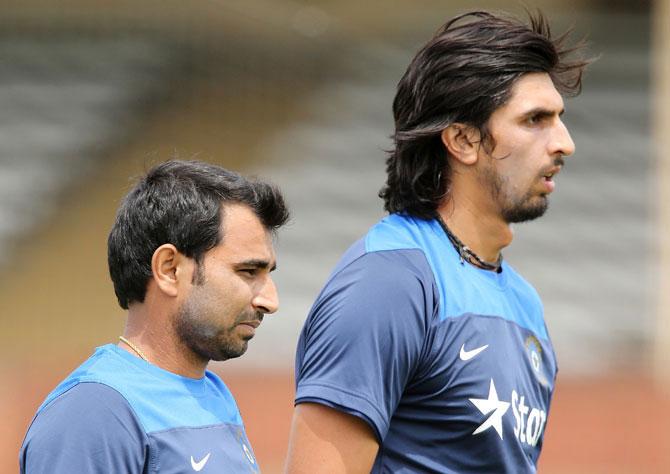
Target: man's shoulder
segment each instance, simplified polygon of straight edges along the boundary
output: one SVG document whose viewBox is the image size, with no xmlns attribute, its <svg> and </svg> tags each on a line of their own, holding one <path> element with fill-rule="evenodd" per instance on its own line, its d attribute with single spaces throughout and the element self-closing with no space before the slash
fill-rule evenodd
<svg viewBox="0 0 670 474">
<path fill-rule="evenodd" d="M 69 430 L 80 426 L 88 430 L 96 426 L 104 424 L 112 419 L 119 420 L 121 415 L 130 419 L 136 420 L 129 403 L 122 394 L 112 387 L 103 383 L 93 382 L 80 382 L 69 386 L 66 390 L 60 391 L 50 399 L 50 402 L 38 410 L 30 429 L 31 430 L 37 426 L 55 427 L 67 425 Z"/>
<path fill-rule="evenodd" d="M 20 453 L 21 472 L 57 473 L 66 472 L 116 472 L 124 467 L 137 466 L 132 472 L 139 472 L 144 464 L 144 452 L 148 443 L 148 438 L 129 404 L 119 392 L 107 385 L 93 382 L 82 382 L 71 386 L 54 397 L 48 405 L 38 411 L 27 432 Z"/>
<path fill-rule="evenodd" d="M 365 247 L 367 252 L 375 252 L 389 250 L 402 250 L 413 249 L 420 250 L 424 252 L 429 250 L 431 241 L 440 235 L 435 233 L 435 222 L 432 220 L 427 220 L 404 214 L 390 214 L 371 227 L 365 237 Z"/>
<path fill-rule="evenodd" d="M 241 425 L 242 422 L 237 405 L 230 391 L 219 377 L 209 370 L 202 379 L 191 379 L 171 373 L 138 358 L 112 344 L 97 348 L 95 353 L 54 389 L 39 409 L 38 413 L 48 407 L 63 394 L 83 383 L 103 385 L 117 392 L 128 404 L 147 433 L 184 426 L 202 426 L 226 423 Z"/>
<path fill-rule="evenodd" d="M 140 423 L 128 399 L 120 388 L 122 379 L 130 380 L 128 366 L 122 358 L 116 357 L 111 344 L 99 348 L 85 361 L 72 372 L 51 391 L 38 409 L 29 429 L 26 439 L 37 432 L 47 433 L 51 430 L 68 426 L 68 431 L 75 433 L 79 431 L 88 433 L 90 429 L 107 424 L 111 421 L 134 424 L 140 430 Z"/>
<path fill-rule="evenodd" d="M 341 274 L 342 270 L 354 268 L 371 275 L 383 275 L 391 272 L 397 276 L 405 275 L 426 278 L 432 277 L 426 254 L 431 250 L 426 243 L 426 236 L 431 232 L 429 222 L 398 214 L 391 214 L 380 221 L 370 228 L 366 235 L 354 243 L 343 255 L 334 269 L 329 280 Z"/>
<path fill-rule="evenodd" d="M 115 388 L 114 380 L 122 378 L 122 374 L 126 372 L 126 368 L 122 359 L 115 357 L 110 345 L 97 348 L 93 355 L 92 355 L 65 378 L 47 397 L 37 411 L 40 412 L 62 395 L 81 383 L 94 383 Z"/>
</svg>

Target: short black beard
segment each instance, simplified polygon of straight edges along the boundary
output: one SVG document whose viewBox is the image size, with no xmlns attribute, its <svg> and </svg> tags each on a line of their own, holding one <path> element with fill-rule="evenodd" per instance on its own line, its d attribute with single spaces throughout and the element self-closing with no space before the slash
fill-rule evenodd
<svg viewBox="0 0 670 474">
<path fill-rule="evenodd" d="M 243 341 L 242 345 L 234 344 L 222 337 L 222 334 L 216 331 L 215 328 L 207 324 L 203 324 L 195 313 L 198 310 L 191 306 L 187 300 L 180 309 L 174 320 L 174 327 L 179 340 L 201 359 L 207 361 L 211 360 L 222 361 L 239 357 L 246 352 L 248 345 L 247 341 Z M 238 317 L 239 320 L 248 320 L 248 317 Z M 228 331 L 234 330 L 235 326 L 232 326 Z"/>
<path fill-rule="evenodd" d="M 548 198 L 546 195 L 536 196 L 530 191 L 520 198 L 512 202 L 504 202 L 510 198 L 503 194 L 503 179 L 491 168 L 487 168 L 481 178 L 483 185 L 488 187 L 492 198 L 500 203 L 502 201 L 500 210 L 501 216 L 507 224 L 524 222 L 535 219 L 542 216 L 546 211 L 548 207 Z"/>
<path fill-rule="evenodd" d="M 501 209 L 501 215 L 507 224 L 526 222 L 540 217 L 544 215 L 548 208 L 548 195 L 543 194 L 536 198 L 531 190 L 515 202 L 507 203 L 503 202 L 503 206 Z M 492 198 L 500 202 L 501 198 L 508 198 L 502 194 L 503 184 L 503 179 L 491 168 L 486 168 L 481 178 L 482 182 L 485 186 L 489 186 Z M 564 160 L 561 155 L 554 159 L 554 166 L 564 166 Z M 541 179 L 545 174 L 541 173 L 536 178 Z M 532 201 L 537 200 L 537 202 Z"/>
<path fill-rule="evenodd" d="M 542 216 L 548 208 L 548 199 L 546 195 L 536 197 L 537 203 L 531 204 L 532 196 L 526 195 L 520 200 L 505 207 L 501 211 L 503 219 L 509 224 L 514 223 L 519 223 L 533 220 Z"/>
</svg>

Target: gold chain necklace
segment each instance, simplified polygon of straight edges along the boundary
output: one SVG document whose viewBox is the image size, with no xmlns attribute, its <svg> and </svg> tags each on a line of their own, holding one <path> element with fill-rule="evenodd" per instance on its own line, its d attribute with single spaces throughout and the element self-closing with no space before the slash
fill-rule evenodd
<svg viewBox="0 0 670 474">
<path fill-rule="evenodd" d="M 123 336 L 119 336 L 119 340 L 127 345 L 141 357 L 144 361 L 149 362 L 148 359 L 140 349 L 134 344 Z"/>
</svg>

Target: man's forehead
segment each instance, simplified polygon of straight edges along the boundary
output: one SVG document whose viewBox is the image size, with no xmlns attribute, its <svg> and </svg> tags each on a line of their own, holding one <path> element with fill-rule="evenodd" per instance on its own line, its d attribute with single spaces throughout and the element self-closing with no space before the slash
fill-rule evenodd
<svg viewBox="0 0 670 474">
<path fill-rule="evenodd" d="M 221 225 L 224 230 L 229 226 L 233 227 L 239 225 L 254 226 L 258 225 L 262 226 L 262 223 L 252 208 L 245 204 L 239 203 L 221 203 Z"/>
<path fill-rule="evenodd" d="M 242 204 L 230 204 L 223 206 L 222 213 L 221 231 L 222 239 L 220 245 L 227 247 L 232 247 L 254 249 L 254 251 L 265 249 L 274 255 L 272 232 L 265 227 L 259 218 L 251 208 Z"/>
<path fill-rule="evenodd" d="M 520 77 L 515 83 L 512 88 L 510 98 L 505 106 L 518 112 L 523 113 L 537 109 L 541 109 L 559 114 L 563 112 L 564 104 L 563 99 L 547 73 L 529 73 Z"/>
</svg>

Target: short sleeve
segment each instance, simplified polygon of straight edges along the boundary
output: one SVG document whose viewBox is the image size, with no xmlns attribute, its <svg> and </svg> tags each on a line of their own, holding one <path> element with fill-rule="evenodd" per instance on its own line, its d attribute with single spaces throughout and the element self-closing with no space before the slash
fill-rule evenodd
<svg viewBox="0 0 670 474">
<path fill-rule="evenodd" d="M 149 441 L 125 398 L 114 389 L 98 383 L 80 383 L 59 396 L 37 414 L 26 435 L 20 453 L 20 474 L 122 473 L 147 473 Z"/>
<path fill-rule="evenodd" d="M 434 307 L 434 285 L 424 254 L 418 250 L 394 250 L 369 253 L 355 260 L 331 277 L 315 303 L 307 319 L 299 340 L 296 359 L 296 404 L 307 402 L 320 403 L 359 417 L 369 423 L 381 442 L 385 437 L 393 414 L 409 381 L 421 362 L 428 322 Z"/>
</svg>

